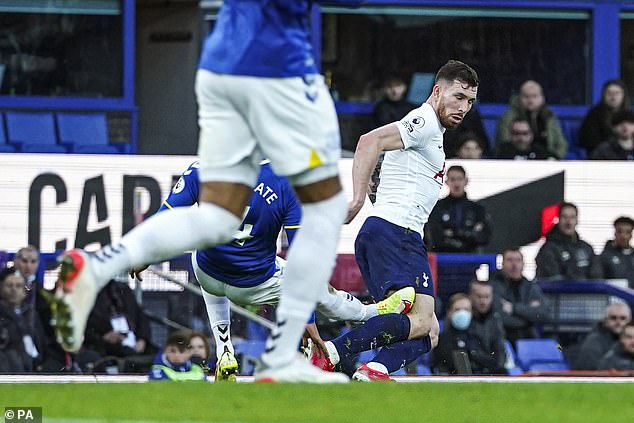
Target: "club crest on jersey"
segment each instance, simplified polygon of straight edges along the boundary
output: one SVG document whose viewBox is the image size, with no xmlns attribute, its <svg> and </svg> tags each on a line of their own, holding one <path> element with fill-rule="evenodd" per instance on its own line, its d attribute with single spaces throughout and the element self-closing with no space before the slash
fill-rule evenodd
<svg viewBox="0 0 634 423">
<path fill-rule="evenodd" d="M 174 186 L 172 190 L 172 193 L 177 194 L 181 192 L 182 192 L 185 187 L 185 181 L 182 175 Z"/>
</svg>

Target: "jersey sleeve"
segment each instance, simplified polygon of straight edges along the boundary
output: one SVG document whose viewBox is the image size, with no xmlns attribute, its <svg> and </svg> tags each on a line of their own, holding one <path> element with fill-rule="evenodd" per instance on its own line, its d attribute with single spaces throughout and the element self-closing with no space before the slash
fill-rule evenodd
<svg viewBox="0 0 634 423">
<path fill-rule="evenodd" d="M 190 206 L 198 202 L 199 189 L 198 172 L 199 163 L 196 161 L 189 166 L 187 170 L 184 171 L 179 179 L 170 192 L 169 196 L 162 204 L 158 211 L 159 212 L 176 207 L 181 207 Z"/>
<path fill-rule="evenodd" d="M 289 245 L 291 244 L 296 233 L 300 226 L 301 216 L 301 206 L 292 188 L 288 183 L 284 186 L 285 192 L 284 198 L 286 203 L 285 206 L 285 210 L 283 220 L 283 228 L 287 234 Z"/>
<path fill-rule="evenodd" d="M 431 117 L 420 107 L 413 110 L 397 123 L 397 125 L 405 150 L 414 147 L 425 147 L 433 133 L 433 122 L 428 122 Z"/>
</svg>

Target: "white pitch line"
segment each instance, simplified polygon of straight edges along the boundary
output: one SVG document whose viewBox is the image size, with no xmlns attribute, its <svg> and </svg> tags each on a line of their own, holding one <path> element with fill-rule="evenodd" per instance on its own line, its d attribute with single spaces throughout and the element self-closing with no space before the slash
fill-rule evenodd
<svg viewBox="0 0 634 423">
<path fill-rule="evenodd" d="M 553 383 L 583 383 L 616 384 L 634 383 L 634 377 L 591 377 L 569 376 L 527 376 L 523 377 L 497 376 L 472 376 L 468 377 L 452 376 L 392 376 L 395 381 L 401 383 L 504 383 L 508 384 Z M 0 375 L 0 384 L 18 384 L 95 383 L 111 384 L 116 383 L 146 383 L 149 379 L 144 375 Z M 241 383 L 252 383 L 255 379 L 251 376 L 238 376 L 237 381 Z M 209 382 L 214 382 L 212 378 Z"/>
</svg>

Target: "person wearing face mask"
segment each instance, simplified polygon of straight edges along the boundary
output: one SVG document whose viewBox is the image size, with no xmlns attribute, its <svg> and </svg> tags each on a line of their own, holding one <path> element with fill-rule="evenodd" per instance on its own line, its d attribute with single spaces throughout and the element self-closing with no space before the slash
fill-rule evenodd
<svg viewBox="0 0 634 423">
<path fill-rule="evenodd" d="M 440 335 L 438 347 L 434 350 L 432 365 L 435 372 L 439 374 L 458 374 L 460 366 L 455 362 L 457 355 L 467 358 L 473 374 L 505 374 L 504 366 L 505 358 L 503 339 L 503 331 L 500 324 L 492 325 L 497 327 L 488 334 L 482 327 L 482 315 L 478 310 L 474 310 L 470 297 L 463 293 L 458 293 L 450 297 L 443 331 Z M 477 304 L 478 309 L 483 309 L 485 301 L 481 301 Z M 474 311 L 476 315 L 474 320 Z"/>
<path fill-rule="evenodd" d="M 534 338 L 538 335 L 535 325 L 546 321 L 549 314 L 549 307 L 539 285 L 529 280 L 523 275 L 524 263 L 523 256 L 519 249 L 515 247 L 505 248 L 502 254 L 502 269 L 490 276 L 490 282 L 493 288 L 493 307 L 501 316 L 507 339 L 514 344 L 517 339 L 528 338 Z"/>
<path fill-rule="evenodd" d="M 572 203 L 565 202 L 560 205 L 558 215 L 559 221 L 546 235 L 546 241 L 539 251 L 536 257 L 536 274 L 538 279 L 549 279 L 553 280 L 560 279 L 576 280 L 591 279 L 601 279 L 603 275 L 600 262 L 591 245 L 580 239 L 576 229 L 578 221 L 578 208 Z"/>
</svg>

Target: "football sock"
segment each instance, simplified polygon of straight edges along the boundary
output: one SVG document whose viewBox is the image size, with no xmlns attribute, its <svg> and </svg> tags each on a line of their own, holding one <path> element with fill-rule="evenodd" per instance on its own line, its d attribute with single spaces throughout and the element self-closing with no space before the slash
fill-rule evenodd
<svg viewBox="0 0 634 423">
<path fill-rule="evenodd" d="M 331 341 L 340 356 L 355 354 L 368 350 L 408 339 L 410 328 L 410 320 L 406 315 L 394 314 L 386 314 L 374 317 L 370 319 L 362 325 Z"/>
<path fill-rule="evenodd" d="M 133 229 L 121 239 L 119 244 L 106 246 L 94 254 L 91 264 L 98 286 L 103 287 L 112 277 L 121 272 L 131 268 L 168 259 L 190 250 L 213 246 L 230 241 L 241 223 L 239 218 L 221 207 L 208 203 L 202 203 L 198 207 L 173 209 L 156 214 Z"/>
<path fill-rule="evenodd" d="M 403 341 L 384 346 L 372 360 L 371 363 L 378 363 L 386 367 L 388 374 L 396 371 L 419 358 L 422 355 L 431 350 L 431 337 L 428 335 L 422 338 Z"/>
<path fill-rule="evenodd" d="M 326 294 L 322 296 L 317 306 L 317 310 L 327 317 L 336 320 L 365 321 L 378 314 L 376 304 L 365 305 L 353 295 L 347 292 L 338 290 L 329 286 Z"/>
<path fill-rule="evenodd" d="M 280 367 L 292 361 L 295 357 L 305 325 L 314 309 L 317 301 L 323 293 L 335 264 L 336 252 L 341 226 L 345 217 L 347 202 L 344 194 L 340 192 L 334 196 L 324 201 L 303 205 L 301 227 L 295 237 L 289 251 L 282 294 L 277 312 L 276 326 L 272 331 L 267 342 L 267 348 L 261 359 L 265 366 Z"/>
<path fill-rule="evenodd" d="M 230 338 L 230 309 L 228 297 L 220 297 L 210 294 L 203 290 L 202 291 L 203 297 L 216 346 L 216 357 L 220 358 L 226 347 L 229 351 L 234 352 L 234 348 Z"/>
</svg>

